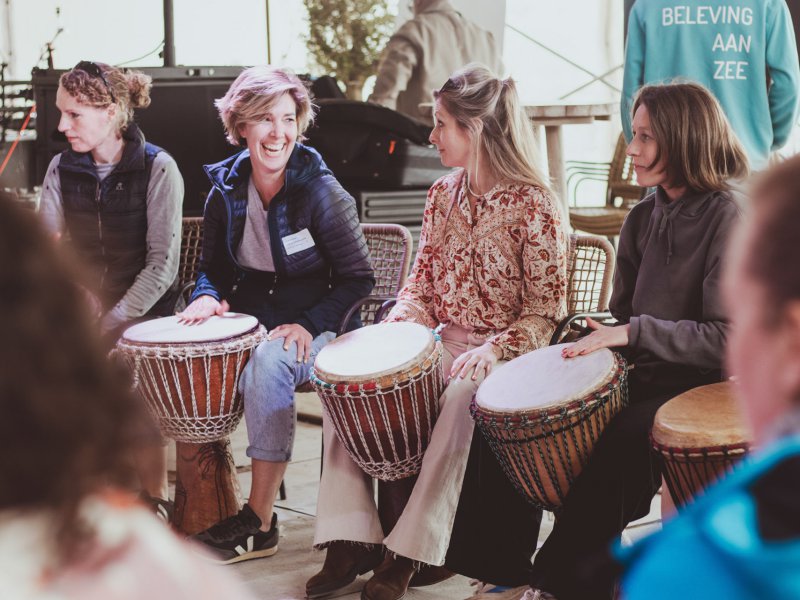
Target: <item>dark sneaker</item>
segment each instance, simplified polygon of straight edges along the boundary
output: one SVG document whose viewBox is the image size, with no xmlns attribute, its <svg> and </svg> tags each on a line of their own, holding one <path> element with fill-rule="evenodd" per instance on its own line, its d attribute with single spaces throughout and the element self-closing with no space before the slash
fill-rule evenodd
<svg viewBox="0 0 800 600">
<path fill-rule="evenodd" d="M 174 502 L 170 500 L 151 496 L 146 491 L 142 490 L 139 496 L 140 501 L 144 503 L 147 508 L 158 518 L 167 524 L 171 523 L 174 513 Z"/>
<path fill-rule="evenodd" d="M 246 503 L 239 513 L 216 524 L 204 531 L 189 538 L 200 543 L 210 551 L 215 561 L 221 564 L 228 564 L 258 558 L 271 556 L 277 552 L 279 534 L 277 526 L 277 515 L 273 512 L 270 529 L 267 533 L 260 530 L 261 520 Z"/>
</svg>

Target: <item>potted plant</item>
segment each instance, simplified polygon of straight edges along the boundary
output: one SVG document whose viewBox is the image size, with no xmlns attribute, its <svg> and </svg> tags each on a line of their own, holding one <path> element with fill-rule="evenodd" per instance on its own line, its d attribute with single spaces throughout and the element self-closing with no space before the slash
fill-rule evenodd
<svg viewBox="0 0 800 600">
<path fill-rule="evenodd" d="M 387 0 L 303 0 L 309 19 L 309 29 L 306 39 L 308 50 L 323 74 L 332 75 L 345 84 L 347 98 L 362 100 L 362 90 L 365 79 L 375 72 L 381 52 L 394 28 L 394 16 L 388 11 Z"/>
</svg>

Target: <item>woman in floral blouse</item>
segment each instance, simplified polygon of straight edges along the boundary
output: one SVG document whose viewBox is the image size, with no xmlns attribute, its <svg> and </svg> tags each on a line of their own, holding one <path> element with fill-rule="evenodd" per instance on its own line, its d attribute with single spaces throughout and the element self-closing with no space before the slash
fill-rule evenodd
<svg viewBox="0 0 800 600">
<path fill-rule="evenodd" d="M 442 325 L 445 376 L 450 380 L 440 400 L 440 413 L 418 478 L 403 512 L 393 530 L 383 532 L 375 508 L 370 480 L 348 456 L 326 419 L 324 424 L 325 456 L 318 505 L 315 546 L 328 548 L 324 568 L 306 584 L 310 597 L 351 583 L 357 574 L 369 572 L 381 561 L 382 545 L 388 549 L 386 562 L 366 585 L 361 598 L 376 600 L 401 598 L 420 564 L 444 565 L 474 430 L 468 408 L 475 391 L 488 373 L 519 355 L 546 345 L 559 319 L 566 315 L 566 283 L 567 241 L 558 208 L 539 170 L 531 127 L 524 114 L 512 79 L 500 80 L 484 67 L 471 65 L 453 75 L 435 95 L 435 128 L 429 139 L 437 146 L 443 165 L 457 169 L 435 182 L 428 194 L 418 252 L 413 271 L 387 321 L 413 321 L 432 328 Z"/>
</svg>

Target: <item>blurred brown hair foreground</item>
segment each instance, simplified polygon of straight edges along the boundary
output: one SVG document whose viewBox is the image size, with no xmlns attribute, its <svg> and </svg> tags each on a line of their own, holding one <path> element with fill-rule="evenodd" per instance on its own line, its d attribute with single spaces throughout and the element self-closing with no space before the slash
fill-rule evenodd
<svg viewBox="0 0 800 600">
<path fill-rule="evenodd" d="M 0 377 L 0 510 L 48 510 L 56 516 L 59 555 L 64 559 L 85 537 L 76 513 L 82 499 L 110 483 L 119 483 L 127 472 L 127 460 L 135 443 L 151 432 L 149 422 L 138 401 L 130 395 L 128 378 L 108 364 L 89 310 L 85 292 L 77 283 L 78 275 L 62 246 L 58 248 L 30 212 L 20 207 L 0 192 Z"/>
<path fill-rule="evenodd" d="M 770 306 L 762 307 L 769 325 L 777 325 L 788 303 L 800 301 L 800 244 L 798 240 L 800 220 L 800 156 L 795 156 L 767 171 L 757 180 L 752 193 L 752 214 L 754 231 L 749 251 L 743 260 L 747 274 L 764 287 Z"/>
</svg>

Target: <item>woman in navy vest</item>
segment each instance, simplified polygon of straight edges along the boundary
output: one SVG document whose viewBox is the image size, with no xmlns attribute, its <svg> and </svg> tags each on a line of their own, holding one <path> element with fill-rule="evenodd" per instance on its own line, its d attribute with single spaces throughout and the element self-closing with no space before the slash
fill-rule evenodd
<svg viewBox="0 0 800 600">
<path fill-rule="evenodd" d="M 101 307 L 100 323 L 107 342 L 111 343 L 134 320 L 171 314 L 177 294 L 183 193 L 183 181 L 174 159 L 160 148 L 148 143 L 132 119 L 134 109 L 150 105 L 151 78 L 140 73 L 128 72 L 100 63 L 82 61 L 61 76 L 55 102 L 61 113 L 58 129 L 65 135 L 70 147 L 52 159 L 43 182 L 41 213 L 47 227 L 58 236 L 65 233 L 93 276 L 92 289 Z M 157 514 L 168 520 L 171 509 L 166 472 L 166 448 L 157 444 L 143 450 L 138 459 L 145 497 Z"/>
<path fill-rule="evenodd" d="M 171 312 L 176 297 L 183 194 L 183 181 L 175 161 L 162 149 L 147 142 L 132 118 L 134 109 L 150 105 L 151 78 L 141 73 L 127 72 L 102 63 L 82 61 L 60 78 L 55 104 L 61 112 L 58 130 L 65 135 L 70 148 L 55 156 L 49 165 L 43 184 L 41 212 L 47 226 L 56 234 L 67 233 L 71 242 L 94 275 L 94 290 L 102 306 L 101 328 L 113 339 L 131 321 L 146 316 L 165 316 Z"/>
<path fill-rule="evenodd" d="M 203 247 L 193 301 L 182 314 L 183 321 L 195 324 L 229 309 L 256 316 L 269 331 L 269 338 L 256 348 L 242 374 L 239 387 L 242 392 L 249 443 L 246 454 L 252 459 L 252 484 L 248 501 L 239 513 L 194 536 L 224 564 L 268 556 L 277 552 L 278 530 L 273 504 L 292 453 L 296 416 L 294 387 L 308 380 L 315 355 L 333 338 L 348 307 L 371 292 L 375 280 L 353 197 L 343 189 L 316 151 L 300 143 L 313 117 L 313 106 L 305 85 L 291 72 L 273 67 L 254 67 L 244 70 L 217 104 L 229 141 L 243 149 L 230 158 L 205 168 L 213 187 L 205 205 Z M 352 319 L 348 328 L 359 326 L 358 318 Z"/>
</svg>

